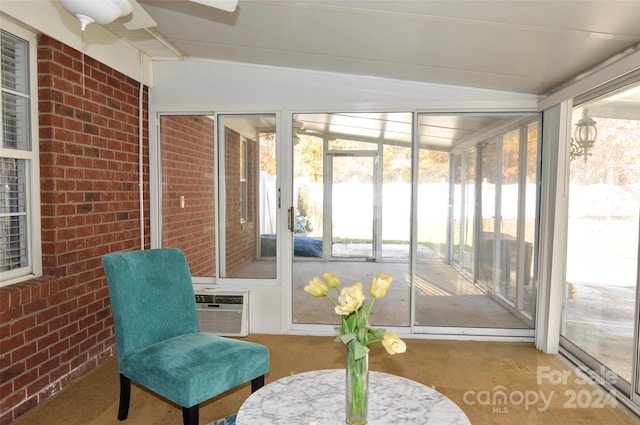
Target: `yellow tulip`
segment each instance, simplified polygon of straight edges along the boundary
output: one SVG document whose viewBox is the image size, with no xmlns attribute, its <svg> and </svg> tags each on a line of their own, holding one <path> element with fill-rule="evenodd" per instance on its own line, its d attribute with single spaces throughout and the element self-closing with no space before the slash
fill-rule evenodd
<svg viewBox="0 0 640 425">
<path fill-rule="evenodd" d="M 314 277 L 304 289 L 306 292 L 317 298 L 321 298 L 325 297 L 328 293 L 328 286 L 317 277 Z"/>
<path fill-rule="evenodd" d="M 329 288 L 338 288 L 340 284 L 340 281 L 335 272 L 325 272 L 323 275 L 324 278 L 326 283 Z"/>
<path fill-rule="evenodd" d="M 388 353 L 392 355 L 398 353 L 404 353 L 406 350 L 406 346 L 405 342 L 400 339 L 395 333 L 387 332 L 383 337 L 382 344 Z"/>
<path fill-rule="evenodd" d="M 385 296 L 389 288 L 393 278 L 389 275 L 383 274 L 385 273 L 380 273 L 378 276 L 373 278 L 370 288 L 370 294 L 375 298 L 381 298 Z"/>
<path fill-rule="evenodd" d="M 335 312 L 339 315 L 347 315 L 359 309 L 363 305 L 365 297 L 363 290 L 362 283 L 358 282 L 353 285 L 343 288 L 338 298 L 338 305 L 335 306 Z"/>
</svg>

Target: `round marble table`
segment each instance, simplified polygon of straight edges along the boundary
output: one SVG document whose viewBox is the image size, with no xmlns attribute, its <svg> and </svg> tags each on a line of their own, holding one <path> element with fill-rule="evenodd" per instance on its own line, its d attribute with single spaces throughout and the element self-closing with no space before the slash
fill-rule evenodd
<svg viewBox="0 0 640 425">
<path fill-rule="evenodd" d="M 307 372 L 289 376 L 270 383 L 252 394 L 242 405 L 236 417 L 236 425 L 341 425 L 345 423 L 345 369 L 332 369 Z M 470 421 L 458 406 L 442 394 L 420 383 L 398 376 L 371 371 L 370 378 L 368 425 L 428 424 L 433 425 L 470 425 Z"/>
</svg>

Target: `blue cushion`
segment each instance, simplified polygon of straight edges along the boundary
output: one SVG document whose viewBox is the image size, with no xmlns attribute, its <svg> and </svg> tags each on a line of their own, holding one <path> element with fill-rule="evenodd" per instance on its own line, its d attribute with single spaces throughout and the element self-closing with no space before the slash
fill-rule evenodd
<svg viewBox="0 0 640 425">
<path fill-rule="evenodd" d="M 193 333 L 172 338 L 132 352 L 122 359 L 120 366 L 121 372 L 131 379 L 184 407 L 190 407 L 267 373 L 269 369 L 269 352 L 265 346 L 249 342 L 200 333 Z"/>
</svg>

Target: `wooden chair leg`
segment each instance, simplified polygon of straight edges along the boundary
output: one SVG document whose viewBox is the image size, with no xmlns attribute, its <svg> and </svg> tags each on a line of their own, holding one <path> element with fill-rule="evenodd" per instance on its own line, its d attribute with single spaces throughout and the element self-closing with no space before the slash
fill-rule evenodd
<svg viewBox="0 0 640 425">
<path fill-rule="evenodd" d="M 118 415 L 118 420 L 122 421 L 123 420 L 127 419 L 130 402 L 131 386 L 131 380 L 120 373 L 120 395 Z"/>
<path fill-rule="evenodd" d="M 251 389 L 252 393 L 264 386 L 265 377 L 263 375 L 256 378 L 251 381 Z"/>
<path fill-rule="evenodd" d="M 189 408 L 184 407 L 182 408 L 183 412 L 183 425 L 199 425 L 199 405 L 195 405 Z"/>
</svg>

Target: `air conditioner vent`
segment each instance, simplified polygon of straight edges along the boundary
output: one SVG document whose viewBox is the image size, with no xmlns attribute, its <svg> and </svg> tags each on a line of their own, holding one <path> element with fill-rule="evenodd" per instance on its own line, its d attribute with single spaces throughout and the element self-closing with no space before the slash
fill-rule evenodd
<svg viewBox="0 0 640 425">
<path fill-rule="evenodd" d="M 205 333 L 209 333 L 222 336 L 238 336 L 243 337 L 248 335 L 248 291 L 215 291 L 207 290 L 202 292 L 196 291 L 195 295 L 197 315 L 198 319 L 199 331 Z"/>
</svg>

